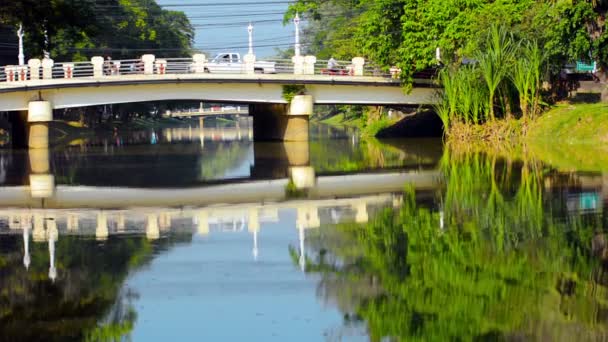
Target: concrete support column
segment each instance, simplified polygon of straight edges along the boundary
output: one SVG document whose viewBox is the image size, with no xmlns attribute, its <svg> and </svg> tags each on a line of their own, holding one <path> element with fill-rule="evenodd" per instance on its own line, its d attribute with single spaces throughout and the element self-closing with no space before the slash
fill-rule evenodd
<svg viewBox="0 0 608 342">
<path fill-rule="evenodd" d="M 69 79 L 73 78 L 74 68 L 74 64 L 72 63 L 65 63 L 61 65 L 64 73 L 64 78 Z"/>
<path fill-rule="evenodd" d="M 356 57 L 352 59 L 353 69 L 353 75 L 356 76 L 363 76 L 364 74 L 364 66 L 365 62 L 364 58 L 360 57 Z"/>
<path fill-rule="evenodd" d="M 304 74 L 304 64 L 305 58 L 306 57 L 297 55 L 298 56 L 293 56 L 292 58 L 294 73 L 296 75 L 300 75 Z"/>
<path fill-rule="evenodd" d="M 159 59 L 154 61 L 156 73 L 162 75 L 166 74 L 167 62 L 165 59 Z"/>
<path fill-rule="evenodd" d="M 254 65 L 255 65 L 256 57 L 254 54 L 247 54 L 243 57 L 244 63 L 244 68 L 243 72 L 246 74 L 254 74 L 255 70 Z"/>
<path fill-rule="evenodd" d="M 43 79 L 51 79 L 53 78 L 52 71 L 54 65 L 54 61 L 53 60 L 48 58 L 44 58 L 41 63 L 42 65 L 42 73 Z"/>
<path fill-rule="evenodd" d="M 308 75 L 314 75 L 315 73 L 315 64 L 317 60 L 318 59 L 314 56 L 310 55 L 304 57 L 304 61 L 303 74 Z"/>
<path fill-rule="evenodd" d="M 145 74 L 149 75 L 154 74 L 154 67 L 155 55 L 150 54 L 146 54 L 141 57 L 142 60 L 144 64 L 144 74 Z"/>
<path fill-rule="evenodd" d="M 290 105 L 278 104 L 251 104 L 249 111 L 253 118 L 253 133 L 255 141 L 308 141 L 309 133 L 309 118 L 312 113 L 312 96 L 305 95 L 295 96 Z"/>
<path fill-rule="evenodd" d="M 91 62 L 93 66 L 93 76 L 96 78 L 103 77 L 103 67 L 104 61 L 103 57 L 99 56 L 96 56 L 91 58 Z"/>
<path fill-rule="evenodd" d="M 205 71 L 205 65 L 207 61 L 206 56 L 203 54 L 194 54 L 192 57 L 193 61 L 192 68 L 194 73 L 204 73 Z"/>
<path fill-rule="evenodd" d="M 39 59 L 30 59 L 28 62 L 29 71 L 31 80 L 36 80 L 40 79 L 40 74 L 41 60 Z"/>
</svg>

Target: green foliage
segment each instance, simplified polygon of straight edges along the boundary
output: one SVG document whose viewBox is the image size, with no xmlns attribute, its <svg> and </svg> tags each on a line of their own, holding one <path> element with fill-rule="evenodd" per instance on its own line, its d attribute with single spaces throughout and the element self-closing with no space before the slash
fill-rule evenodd
<svg viewBox="0 0 608 342">
<path fill-rule="evenodd" d="M 79 61 L 88 60 L 95 55 L 110 55 L 114 58 L 136 58 L 145 53 L 156 53 L 167 57 L 182 56 L 189 52 L 194 34 L 194 30 L 186 15 L 182 12 L 164 10 L 155 1 L 143 0 L 105 0 L 102 6 L 90 1 L 79 1 L 63 0 L 47 1 L 25 0 L 23 1 L 11 1 L 7 4 L 0 6 L 0 25 L 15 28 L 22 22 L 25 33 L 25 50 L 28 58 L 42 57 L 45 49 L 49 51 L 52 58 L 58 61 Z M 48 36 L 48 46 L 45 41 L 45 31 Z"/>
<path fill-rule="evenodd" d="M 295 95 L 301 95 L 305 94 L 306 90 L 305 86 L 303 85 L 283 85 L 282 90 L 282 97 L 290 104 Z"/>
<path fill-rule="evenodd" d="M 342 242 L 320 245 L 318 257 L 308 256 L 306 270 L 321 274 L 321 291 L 325 293 L 356 293 L 345 306 L 345 317 L 356 317 L 365 323 L 371 340 L 435 341 L 454 340 L 508 340 L 522 336 L 529 340 L 548 339 L 600 339 L 606 332 L 603 320 L 596 313 L 606 309 L 606 288 L 601 260 L 594 255 L 591 247 L 598 221 L 576 217 L 566 220 L 553 216 L 553 211 L 543 206 L 543 169 L 538 165 L 525 162 L 517 166 L 510 164 L 500 165 L 497 160 L 478 155 L 452 156 L 445 153 L 441 169 L 445 176 L 446 188 L 438 197 L 439 209 L 430 209 L 417 201 L 414 191 L 407 188 L 400 208 L 381 211 L 366 224 L 342 224 L 335 233 L 342 236 Z M 363 283 L 374 283 L 375 291 L 359 291 Z M 348 246 L 360 246 L 356 252 Z M 580 335 L 580 327 L 584 327 L 584 336 Z M 331 286 L 339 286 L 339 291 L 332 290 Z"/>
<path fill-rule="evenodd" d="M 405 86 L 411 85 L 415 71 L 437 66 L 438 62 L 435 57 L 436 48 L 440 48 L 442 62 L 446 64 L 458 63 L 466 58 L 471 58 L 486 48 L 486 29 L 491 26 L 503 27 L 517 41 L 523 39 L 536 42 L 544 53 L 553 75 L 557 74 L 564 64 L 579 59 L 595 59 L 603 65 L 608 65 L 608 34 L 605 18 L 608 8 L 602 1 L 508 0 L 504 1 L 478 0 L 471 1 L 451 0 L 300 0 L 291 4 L 285 16 L 286 21 L 299 12 L 308 22 L 304 35 L 310 53 L 316 54 L 321 58 L 335 57 L 347 60 L 359 54 L 386 71 L 392 65 L 400 66 Z M 494 85 L 500 78 L 502 65 L 496 65 L 496 69 L 488 65 L 489 87 L 495 89 Z M 496 94 L 489 92 L 488 100 Z M 490 60 L 493 65 L 497 60 Z"/>
</svg>

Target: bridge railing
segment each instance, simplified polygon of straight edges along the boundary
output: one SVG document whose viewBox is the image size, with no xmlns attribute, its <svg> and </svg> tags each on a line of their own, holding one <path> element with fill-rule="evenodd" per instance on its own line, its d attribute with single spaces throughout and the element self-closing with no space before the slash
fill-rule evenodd
<svg viewBox="0 0 608 342">
<path fill-rule="evenodd" d="M 46 68 L 40 66 L 36 68 L 25 66 L 10 66 L 0 67 L 0 82 L 16 82 L 37 79 L 50 79 L 108 77 L 125 75 L 162 74 L 192 74 L 198 72 L 225 74 L 238 74 L 265 73 L 315 75 L 344 76 L 364 76 L 391 77 L 391 74 L 371 64 L 364 64 L 357 69 L 352 61 L 337 61 L 339 67 L 332 69 L 328 68 L 328 60 L 318 60 L 306 57 L 305 62 L 296 65 L 291 59 L 268 59 L 256 62 L 253 67 L 244 63 L 221 64 L 204 62 L 203 67 L 192 58 L 178 58 L 156 59 L 150 64 L 146 64 L 140 59 L 116 60 L 104 60 L 102 65 L 97 64 L 99 69 L 95 70 L 94 64 L 90 61 L 82 62 L 73 62 L 53 63 L 52 67 Z M 264 62 L 273 63 L 274 69 L 267 65 L 263 66 Z"/>
</svg>

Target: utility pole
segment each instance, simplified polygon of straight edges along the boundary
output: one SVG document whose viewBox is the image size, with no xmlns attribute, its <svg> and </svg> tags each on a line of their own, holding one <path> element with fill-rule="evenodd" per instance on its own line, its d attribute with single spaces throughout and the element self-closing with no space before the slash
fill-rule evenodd
<svg viewBox="0 0 608 342">
<path fill-rule="evenodd" d="M 293 21 L 295 26 L 295 46 L 294 48 L 295 56 L 300 56 L 300 36 L 299 28 L 300 20 L 299 13 L 296 13 L 296 16 L 295 16 Z"/>
<path fill-rule="evenodd" d="M 250 22 L 247 29 L 248 29 L 249 47 L 249 49 L 248 54 L 253 55 L 253 35 L 252 37 L 253 31 L 253 27 L 251 23 L 252 22 Z"/>
<path fill-rule="evenodd" d="M 19 40 L 19 47 L 18 58 L 19 64 L 20 66 L 25 65 L 24 57 L 23 40 L 24 33 L 22 24 L 20 24 L 17 33 Z"/>
</svg>

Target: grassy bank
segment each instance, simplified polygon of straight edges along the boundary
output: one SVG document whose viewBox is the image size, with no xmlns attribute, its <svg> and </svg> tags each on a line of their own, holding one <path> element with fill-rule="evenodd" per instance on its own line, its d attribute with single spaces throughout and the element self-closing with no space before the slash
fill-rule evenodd
<svg viewBox="0 0 608 342">
<path fill-rule="evenodd" d="M 364 124 L 360 117 L 350 118 L 345 117 L 344 113 L 339 113 L 334 115 L 319 122 L 330 125 L 339 126 L 343 126 L 356 127 L 362 130 Z"/>
<path fill-rule="evenodd" d="M 562 170 L 608 171 L 608 104 L 562 104 L 547 112 L 530 126 L 525 143 L 527 149 L 532 156 L 550 164 Z"/>
</svg>

